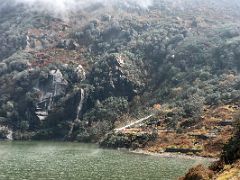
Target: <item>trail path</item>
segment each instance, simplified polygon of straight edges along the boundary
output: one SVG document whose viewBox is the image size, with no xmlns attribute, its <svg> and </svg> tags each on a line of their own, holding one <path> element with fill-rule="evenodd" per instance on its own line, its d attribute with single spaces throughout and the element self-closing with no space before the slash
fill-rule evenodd
<svg viewBox="0 0 240 180">
<path fill-rule="evenodd" d="M 115 132 L 117 132 L 125 130 L 125 129 L 130 128 L 130 127 L 140 123 L 148 119 L 154 115 L 155 114 L 152 114 L 148 116 L 140 119 L 129 124 L 123 127 L 114 129 Z"/>
</svg>

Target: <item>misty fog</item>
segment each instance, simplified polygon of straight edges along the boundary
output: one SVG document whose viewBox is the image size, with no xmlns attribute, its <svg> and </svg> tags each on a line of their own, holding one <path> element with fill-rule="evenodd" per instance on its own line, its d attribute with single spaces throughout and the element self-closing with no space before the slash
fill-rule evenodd
<svg viewBox="0 0 240 180">
<path fill-rule="evenodd" d="M 176 9 L 184 11 L 188 9 L 198 8 L 198 6 L 204 5 L 221 10 L 222 8 L 227 9 L 230 11 L 234 10 L 237 14 L 240 7 L 240 0 L 230 0 L 232 1 L 226 0 L 53 0 L 55 1 L 46 0 L 0 0 L 0 11 L 3 10 L 5 6 L 23 5 L 27 6 L 29 10 L 34 11 L 45 11 L 54 14 L 58 16 L 63 17 L 67 16 L 71 12 L 72 12 L 90 7 L 93 5 L 107 7 L 112 7 L 110 6 L 119 7 L 125 7 L 146 9 L 153 8 L 157 6 L 168 6 L 169 10 L 174 12 Z"/>
</svg>

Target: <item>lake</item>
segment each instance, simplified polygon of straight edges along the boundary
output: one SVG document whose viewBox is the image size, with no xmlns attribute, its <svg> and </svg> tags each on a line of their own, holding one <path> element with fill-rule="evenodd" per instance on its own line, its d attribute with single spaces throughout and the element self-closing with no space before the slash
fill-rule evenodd
<svg viewBox="0 0 240 180">
<path fill-rule="evenodd" d="M 184 175 L 189 168 L 200 163 L 205 163 L 208 161 L 204 159 L 170 158 L 137 154 L 126 151 L 118 150 L 99 149 L 97 145 L 91 144 L 72 143 L 64 142 L 20 142 L 0 142 L 0 180 L 9 180 L 7 179 L 17 180 L 21 180 L 25 179 L 30 180 L 89 180 L 135 180 L 173 180 L 180 176 Z"/>
</svg>

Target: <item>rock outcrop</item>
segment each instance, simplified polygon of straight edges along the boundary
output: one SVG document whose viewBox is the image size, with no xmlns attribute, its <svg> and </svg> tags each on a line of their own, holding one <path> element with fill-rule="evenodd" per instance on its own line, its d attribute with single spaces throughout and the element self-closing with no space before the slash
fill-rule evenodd
<svg viewBox="0 0 240 180">
<path fill-rule="evenodd" d="M 42 79 L 38 80 L 36 87 L 34 87 L 34 89 L 38 95 L 38 101 L 36 104 L 36 114 L 40 120 L 43 120 L 47 118 L 49 111 L 51 111 L 53 107 L 55 99 L 60 96 L 64 96 L 66 92 L 67 85 L 68 85 L 67 81 L 63 78 L 63 75 L 59 69 L 55 69 L 57 70 L 52 70 L 47 74 L 45 74 L 45 78 L 47 79 Z"/>
</svg>

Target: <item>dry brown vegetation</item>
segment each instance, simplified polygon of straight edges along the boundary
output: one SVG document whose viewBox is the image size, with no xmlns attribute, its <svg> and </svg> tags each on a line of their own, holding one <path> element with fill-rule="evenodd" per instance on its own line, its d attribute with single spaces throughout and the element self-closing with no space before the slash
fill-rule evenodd
<svg viewBox="0 0 240 180">
<path fill-rule="evenodd" d="M 194 126 L 182 130 L 182 132 L 177 132 L 173 130 L 167 128 L 164 122 L 164 117 L 158 117 L 163 119 L 163 121 L 156 127 L 158 131 L 158 138 L 153 142 L 149 142 L 147 146 L 143 149 L 150 152 L 160 153 L 164 152 L 169 149 L 176 149 L 176 151 L 186 150 L 189 155 L 193 154 L 206 157 L 219 157 L 222 151 L 223 146 L 228 142 L 233 135 L 234 132 L 233 127 L 233 115 L 238 111 L 238 106 L 234 105 L 226 105 L 222 106 L 210 107 L 205 107 L 204 113 L 200 122 Z M 134 133 L 139 132 L 144 130 L 144 126 L 140 128 L 131 128 L 126 130 L 126 133 Z"/>
<path fill-rule="evenodd" d="M 190 169 L 188 173 L 187 173 L 185 177 L 178 179 L 181 180 L 208 180 L 212 179 L 214 175 L 213 171 L 210 170 L 206 168 L 202 165 L 197 165 L 199 166 Z"/>
</svg>

